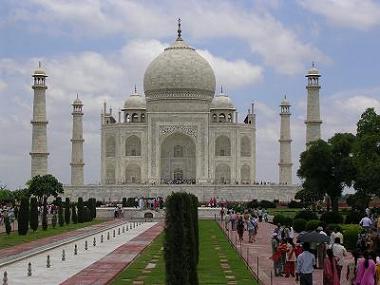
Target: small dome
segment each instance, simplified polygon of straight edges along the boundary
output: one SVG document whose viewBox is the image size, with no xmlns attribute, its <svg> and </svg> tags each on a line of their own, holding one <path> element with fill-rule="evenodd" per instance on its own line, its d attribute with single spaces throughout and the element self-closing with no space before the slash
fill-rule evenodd
<svg viewBox="0 0 380 285">
<path fill-rule="evenodd" d="M 145 72 L 144 79 L 144 91 L 147 99 L 154 98 L 158 99 L 165 98 L 200 99 L 211 100 L 215 92 L 215 75 L 209 63 L 192 48 L 190 47 L 179 37 L 175 42 L 156 58 L 149 65 Z"/>
<path fill-rule="evenodd" d="M 284 96 L 284 98 L 281 103 L 281 105 L 286 106 L 290 106 L 289 101 L 288 101 L 286 96 Z"/>
<path fill-rule="evenodd" d="M 126 100 L 124 105 L 124 109 L 122 110 L 139 110 L 146 109 L 146 102 L 145 97 L 142 96 L 135 91 L 135 93 L 131 94 Z"/>
<path fill-rule="evenodd" d="M 35 70 L 33 76 L 42 76 L 47 77 L 46 73 L 42 67 L 41 64 L 41 62 L 39 62 L 38 68 Z"/>
<path fill-rule="evenodd" d="M 236 109 L 233 104 L 231 99 L 225 94 L 222 93 L 217 96 L 214 97 L 211 103 L 210 108 L 210 109 L 229 110 L 236 110 Z"/>
<path fill-rule="evenodd" d="M 317 76 L 319 77 L 320 75 L 319 70 L 315 67 L 314 63 L 312 63 L 312 67 L 308 70 L 306 77 L 311 76 Z"/>
</svg>

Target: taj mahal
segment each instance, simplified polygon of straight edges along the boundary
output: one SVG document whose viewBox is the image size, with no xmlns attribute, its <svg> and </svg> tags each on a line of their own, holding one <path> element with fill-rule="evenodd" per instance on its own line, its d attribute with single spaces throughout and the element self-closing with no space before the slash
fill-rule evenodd
<svg viewBox="0 0 380 285">
<path fill-rule="evenodd" d="M 214 198 L 232 201 L 246 201 L 252 199 L 290 201 L 300 187 L 292 183 L 291 136 L 291 106 L 286 97 L 280 102 L 280 113 L 281 121 L 279 136 L 280 157 L 278 163 L 279 171 L 278 184 L 259 184 L 256 179 L 256 116 L 253 102 L 247 102 L 248 112 L 243 116 L 244 120 L 239 122 L 238 111 L 222 87 L 216 89 L 216 81 L 213 69 L 207 61 L 193 48 L 183 40 L 180 21 L 176 40 L 151 62 L 145 71 L 143 84 L 144 90 L 140 93 L 136 88 L 126 100 L 120 111 L 115 113 L 104 103 L 101 119 L 101 164 L 99 185 L 85 185 L 84 180 L 84 167 L 83 150 L 85 143 L 82 119 L 84 112 L 82 101 L 77 97 L 73 103 L 73 126 L 72 131 L 71 184 L 65 186 L 65 196 L 73 199 L 94 197 L 102 201 L 120 200 L 124 197 L 165 197 L 174 191 L 184 191 L 194 193 L 202 202 Z M 32 127 L 31 176 L 48 174 L 48 158 L 46 96 L 46 73 L 40 65 L 34 72 L 34 94 Z M 307 87 L 306 143 L 321 138 L 321 123 L 319 105 L 319 81 L 320 73 L 314 66 L 307 72 Z"/>
</svg>

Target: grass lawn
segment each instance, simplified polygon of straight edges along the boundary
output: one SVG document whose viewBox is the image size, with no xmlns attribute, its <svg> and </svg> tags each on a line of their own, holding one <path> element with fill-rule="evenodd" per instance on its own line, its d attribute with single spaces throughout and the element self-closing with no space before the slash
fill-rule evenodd
<svg viewBox="0 0 380 285">
<path fill-rule="evenodd" d="M 298 212 L 302 210 L 303 209 L 297 208 L 269 208 L 268 211 L 270 215 L 276 215 L 280 214 L 285 216 L 287 217 L 294 218 L 294 217 Z"/>
<path fill-rule="evenodd" d="M 26 236 L 19 236 L 17 231 L 11 232 L 9 236 L 5 233 L 0 233 L 0 249 L 1 249 L 32 241 L 47 237 L 54 236 L 66 232 L 93 225 L 98 224 L 104 222 L 104 220 L 96 220 L 89 222 L 85 223 L 71 224 L 61 227 L 58 225 L 54 229 L 50 225 L 46 231 L 44 231 L 42 229 L 40 225 L 35 233 L 30 228 Z"/>
<path fill-rule="evenodd" d="M 239 256 L 230 245 L 226 239 L 223 233 L 214 221 L 199 220 L 200 244 L 200 256 L 198 268 L 199 284 L 227 284 L 226 276 L 220 264 L 221 255 L 229 262 L 231 272 L 227 275 L 233 275 L 238 284 L 247 285 L 253 285 L 257 284 Z M 144 285 L 165 284 L 165 268 L 163 254 L 163 239 L 164 235 L 163 233 L 153 241 L 133 263 L 120 274 L 112 284 L 131 284 L 135 280 L 144 280 Z M 155 263 L 156 267 L 150 270 L 146 270 L 148 263 Z"/>
</svg>

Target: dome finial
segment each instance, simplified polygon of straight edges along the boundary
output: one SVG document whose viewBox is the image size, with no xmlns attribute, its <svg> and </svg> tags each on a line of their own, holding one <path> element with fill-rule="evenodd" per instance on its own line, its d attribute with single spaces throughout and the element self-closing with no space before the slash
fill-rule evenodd
<svg viewBox="0 0 380 285">
<path fill-rule="evenodd" d="M 178 28 L 177 32 L 178 32 L 177 40 L 182 40 L 181 35 L 182 32 L 181 27 L 181 20 L 179 17 L 177 21 L 178 23 Z"/>
<path fill-rule="evenodd" d="M 223 86 L 221 84 L 220 89 L 220 93 L 223 94 Z"/>
<path fill-rule="evenodd" d="M 38 67 L 41 68 L 41 61 L 38 62 Z"/>
<path fill-rule="evenodd" d="M 135 83 L 134 88 L 134 93 L 137 94 L 137 88 Z"/>
<path fill-rule="evenodd" d="M 314 69 L 315 65 L 315 62 L 313 60 L 312 62 L 312 66 Z"/>
</svg>

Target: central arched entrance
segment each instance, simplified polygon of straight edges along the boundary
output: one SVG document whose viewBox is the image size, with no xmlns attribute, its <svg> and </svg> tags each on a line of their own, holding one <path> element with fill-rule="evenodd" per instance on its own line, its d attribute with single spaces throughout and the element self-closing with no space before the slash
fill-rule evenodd
<svg viewBox="0 0 380 285">
<path fill-rule="evenodd" d="M 175 133 L 164 139 L 161 144 L 161 183 L 180 184 L 194 184 L 196 181 L 196 147 L 194 142 L 189 136 L 179 133 Z"/>
</svg>

